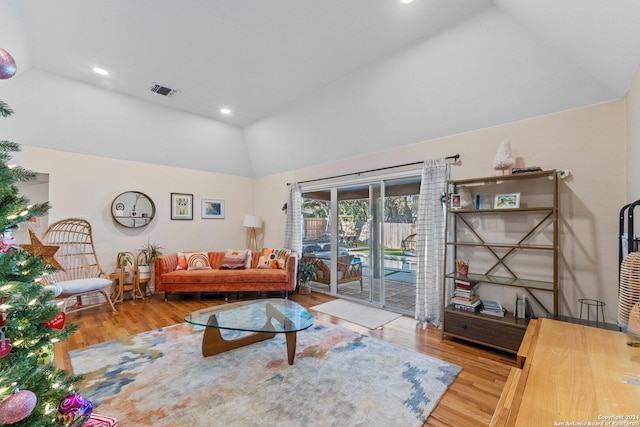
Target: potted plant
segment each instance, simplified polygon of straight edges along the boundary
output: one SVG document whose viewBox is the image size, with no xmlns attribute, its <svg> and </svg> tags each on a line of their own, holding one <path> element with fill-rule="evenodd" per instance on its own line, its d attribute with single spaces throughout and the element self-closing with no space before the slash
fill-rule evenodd
<svg viewBox="0 0 640 427">
<path fill-rule="evenodd" d="M 314 261 L 306 257 L 302 257 L 298 265 L 299 292 L 299 293 L 304 294 L 311 294 L 311 288 L 309 282 L 316 277 L 317 266 Z"/>
<path fill-rule="evenodd" d="M 156 257 L 162 255 L 161 249 L 164 249 L 157 243 L 148 241 L 145 245 L 137 249 L 138 253 L 138 266 L 140 274 L 140 278 L 146 278 L 150 277 L 151 273 L 151 267 Z"/>
</svg>

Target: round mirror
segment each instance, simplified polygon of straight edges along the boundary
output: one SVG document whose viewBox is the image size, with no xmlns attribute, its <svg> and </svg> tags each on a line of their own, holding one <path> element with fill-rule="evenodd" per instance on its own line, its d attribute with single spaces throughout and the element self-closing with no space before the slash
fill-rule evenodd
<svg viewBox="0 0 640 427">
<path fill-rule="evenodd" d="M 152 200 L 146 194 L 136 191 L 127 191 L 117 196 L 112 202 L 111 211 L 113 219 L 119 224 L 125 227 L 132 228 L 136 228 L 145 226 L 150 223 L 155 215 L 155 206 Z"/>
</svg>

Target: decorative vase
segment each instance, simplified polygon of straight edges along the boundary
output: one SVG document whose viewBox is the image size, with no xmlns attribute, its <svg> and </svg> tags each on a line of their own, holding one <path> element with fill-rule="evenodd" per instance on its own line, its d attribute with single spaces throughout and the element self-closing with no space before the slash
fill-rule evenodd
<svg viewBox="0 0 640 427">
<path fill-rule="evenodd" d="M 311 292 L 310 282 L 308 281 L 300 284 L 299 289 L 299 293 L 302 294 L 310 294 Z"/>
<path fill-rule="evenodd" d="M 150 278 L 151 272 L 150 266 L 146 265 L 139 265 L 138 267 L 140 275 L 140 278 L 143 279 Z"/>
</svg>

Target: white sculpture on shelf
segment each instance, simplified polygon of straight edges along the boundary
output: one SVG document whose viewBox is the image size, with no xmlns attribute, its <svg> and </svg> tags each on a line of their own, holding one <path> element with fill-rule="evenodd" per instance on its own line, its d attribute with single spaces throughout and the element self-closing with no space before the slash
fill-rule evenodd
<svg viewBox="0 0 640 427">
<path fill-rule="evenodd" d="M 505 139 L 499 146 L 494 160 L 493 167 L 496 170 L 502 170 L 503 176 L 505 169 L 512 168 L 515 164 L 515 160 L 513 157 L 511 152 L 510 141 L 509 139 Z"/>
</svg>

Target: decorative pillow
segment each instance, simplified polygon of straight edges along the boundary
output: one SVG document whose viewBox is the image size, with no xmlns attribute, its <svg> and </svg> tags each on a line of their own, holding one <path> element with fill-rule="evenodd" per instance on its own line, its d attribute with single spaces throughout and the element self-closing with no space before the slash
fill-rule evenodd
<svg viewBox="0 0 640 427">
<path fill-rule="evenodd" d="M 245 257 L 237 256 L 225 256 L 222 263 L 221 268 L 228 269 L 244 269 L 245 267 L 246 258 Z"/>
<path fill-rule="evenodd" d="M 184 269 L 190 270 L 211 269 L 207 252 L 184 253 L 178 252 L 178 261 L 177 270 Z"/>
<path fill-rule="evenodd" d="M 258 268 L 263 268 L 280 269 L 284 269 L 285 265 L 286 259 L 289 253 L 289 249 L 280 249 L 264 248 L 259 260 L 258 264 Z"/>
<path fill-rule="evenodd" d="M 251 258 L 251 251 L 247 249 L 238 250 L 232 249 L 226 249 L 224 259 L 221 267 L 224 268 L 234 269 L 241 268 L 250 268 L 251 266 L 250 262 Z"/>
</svg>

